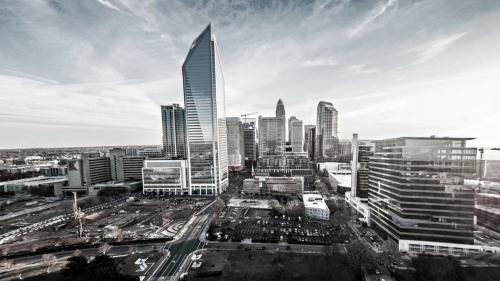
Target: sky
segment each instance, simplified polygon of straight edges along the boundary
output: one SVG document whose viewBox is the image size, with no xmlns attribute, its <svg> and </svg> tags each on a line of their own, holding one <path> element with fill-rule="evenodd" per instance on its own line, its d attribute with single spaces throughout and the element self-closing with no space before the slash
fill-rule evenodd
<svg viewBox="0 0 500 281">
<path fill-rule="evenodd" d="M 314 125 L 317 103 L 322 100 L 331 102 L 339 112 L 339 131 L 341 139 L 349 139 L 355 131 L 363 139 L 379 139 L 403 136 L 436 136 L 476 137 L 472 145 L 500 147 L 500 1 L 437 0 L 419 1 L 386 0 L 284 1 L 88 0 L 73 1 L 2 0 L 0 6 L 0 148 L 154 144 L 161 144 L 161 127 L 160 104 L 183 103 L 181 65 L 194 38 L 210 23 L 217 37 L 226 85 L 226 110 L 229 117 L 258 111 L 262 116 L 273 116 L 278 98 L 283 100 L 287 116 L 294 116 Z"/>
</svg>

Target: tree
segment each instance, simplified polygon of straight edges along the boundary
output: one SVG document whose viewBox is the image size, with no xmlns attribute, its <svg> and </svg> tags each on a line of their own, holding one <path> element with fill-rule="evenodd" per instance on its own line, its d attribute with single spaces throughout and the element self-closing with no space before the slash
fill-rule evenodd
<svg viewBox="0 0 500 281">
<path fill-rule="evenodd" d="M 54 255 L 50 254 L 43 254 L 42 257 L 42 262 L 46 268 L 46 272 L 49 273 L 52 268 L 54 267 L 57 262 L 57 258 Z"/>
<path fill-rule="evenodd" d="M 81 272 L 85 272 L 87 268 L 88 264 L 87 258 L 86 258 L 82 256 L 73 256 L 68 259 L 68 262 L 63 270 L 64 275 L 67 276 L 78 275 L 80 271 Z"/>
<path fill-rule="evenodd" d="M 40 245 L 37 243 L 35 242 L 31 244 L 30 247 L 31 251 L 34 252 L 35 252 L 39 249 Z"/>
<path fill-rule="evenodd" d="M 103 254 L 101 255 L 106 255 L 111 248 L 111 244 L 110 246 L 109 244 L 105 242 L 101 244 L 98 249 L 99 252 Z"/>
<path fill-rule="evenodd" d="M 388 263 L 392 260 L 399 260 L 401 255 L 399 251 L 398 244 L 393 241 L 389 239 L 386 240 L 382 242 L 382 250 L 380 254 L 380 256 L 383 260 L 384 262 Z"/>
<path fill-rule="evenodd" d="M 373 251 L 363 242 L 359 240 L 356 240 L 346 247 L 347 249 L 349 257 L 350 263 L 354 272 L 356 272 L 359 276 L 361 273 L 361 268 L 371 268 L 375 267 L 375 255 Z"/>
<path fill-rule="evenodd" d="M 445 257 L 436 257 L 425 255 L 419 255 L 418 257 L 412 260 L 413 266 L 415 269 L 415 280 L 420 281 L 464 281 L 465 279 L 464 273 L 461 267 L 459 262 L 453 257 L 449 256 Z"/>
</svg>

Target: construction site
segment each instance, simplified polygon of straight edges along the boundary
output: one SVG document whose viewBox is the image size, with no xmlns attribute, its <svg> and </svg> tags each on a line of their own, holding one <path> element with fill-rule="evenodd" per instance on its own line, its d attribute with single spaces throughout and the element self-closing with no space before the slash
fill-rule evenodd
<svg viewBox="0 0 500 281">
<path fill-rule="evenodd" d="M 7 257 L 48 250 L 89 247 L 107 242 L 112 243 L 150 241 L 166 241 L 172 239 L 189 219 L 194 212 L 209 203 L 210 199 L 200 198 L 170 198 L 156 199 L 140 197 L 122 197 L 116 198 L 110 197 L 76 198 L 46 203 L 41 203 L 36 206 L 27 206 L 20 202 L 4 207 L 0 216 L 0 256 Z"/>
</svg>

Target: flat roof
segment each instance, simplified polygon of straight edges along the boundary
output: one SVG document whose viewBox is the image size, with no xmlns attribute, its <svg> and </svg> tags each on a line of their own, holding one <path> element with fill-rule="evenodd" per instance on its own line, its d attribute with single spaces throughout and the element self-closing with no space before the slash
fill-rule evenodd
<svg viewBox="0 0 500 281">
<path fill-rule="evenodd" d="M 302 195 L 305 208 L 314 208 L 329 209 L 324 200 L 321 194 L 311 193 L 305 193 Z"/>
<path fill-rule="evenodd" d="M 404 139 L 409 139 L 428 140 L 473 140 L 477 138 L 469 137 L 435 137 L 431 136 L 427 137 L 420 137 L 402 136 L 404 137 L 400 137 L 390 138 L 386 139 L 376 140 L 376 142 L 388 141 Z"/>
<path fill-rule="evenodd" d="M 48 177 L 44 176 L 39 176 L 37 177 L 27 178 L 15 180 L 0 182 L 0 186 L 10 185 L 15 184 L 21 184 L 25 183 L 29 184 L 44 183 L 49 183 L 65 181 L 67 180 L 67 177 L 65 176 Z"/>
</svg>

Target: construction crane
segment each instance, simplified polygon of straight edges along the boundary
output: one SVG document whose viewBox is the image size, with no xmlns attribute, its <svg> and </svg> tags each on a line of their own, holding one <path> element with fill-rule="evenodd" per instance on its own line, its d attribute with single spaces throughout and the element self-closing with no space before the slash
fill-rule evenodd
<svg viewBox="0 0 500 281">
<path fill-rule="evenodd" d="M 482 178 L 482 176 L 483 172 L 482 170 L 483 164 L 483 155 L 485 150 L 495 150 L 500 151 L 500 148 L 496 148 L 480 147 L 482 148 L 478 148 L 479 153 L 480 153 L 479 170 L 479 176 L 478 174 L 479 182 Z"/>
<path fill-rule="evenodd" d="M 244 122 L 246 122 L 247 116 L 249 116 L 254 115 L 260 113 L 258 112 L 254 112 L 252 113 L 245 113 L 240 115 L 242 118 L 243 116 Z"/>
</svg>

